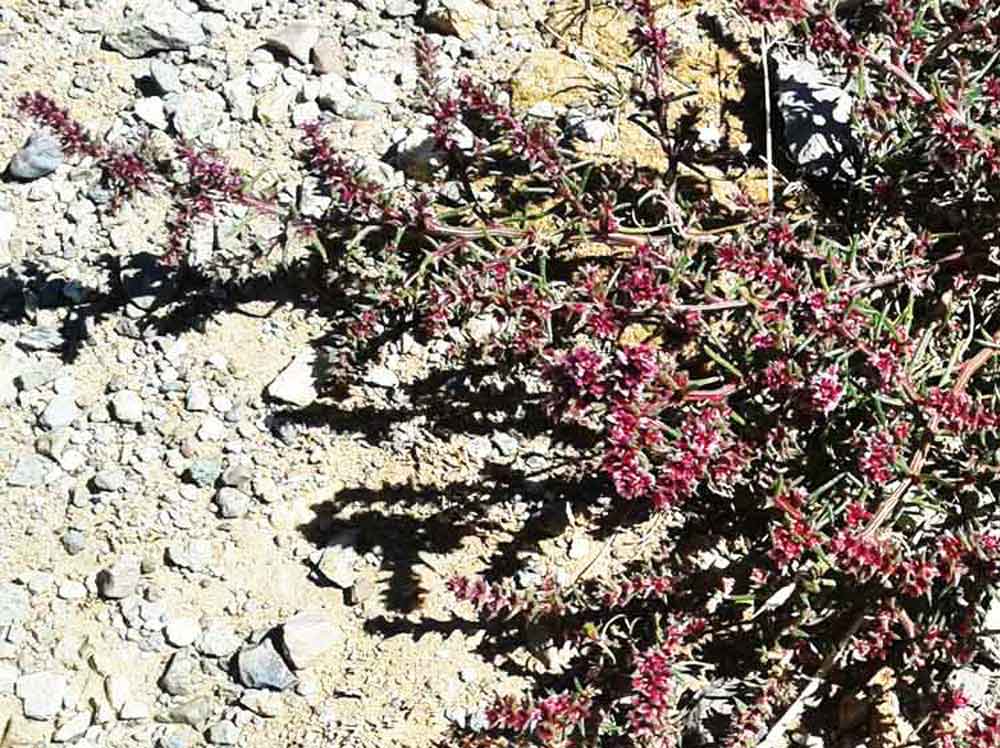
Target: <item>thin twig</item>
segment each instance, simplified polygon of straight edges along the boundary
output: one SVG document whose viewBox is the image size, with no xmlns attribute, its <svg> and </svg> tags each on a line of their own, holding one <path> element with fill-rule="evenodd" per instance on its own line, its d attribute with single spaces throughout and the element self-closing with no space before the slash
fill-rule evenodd
<svg viewBox="0 0 1000 748">
<path fill-rule="evenodd" d="M 773 136 L 771 124 L 771 89 L 769 63 L 769 42 L 765 25 L 761 27 L 761 49 L 764 79 L 765 126 L 766 132 L 767 187 L 769 214 L 773 213 L 774 203 L 774 177 L 773 154 Z"/>
</svg>

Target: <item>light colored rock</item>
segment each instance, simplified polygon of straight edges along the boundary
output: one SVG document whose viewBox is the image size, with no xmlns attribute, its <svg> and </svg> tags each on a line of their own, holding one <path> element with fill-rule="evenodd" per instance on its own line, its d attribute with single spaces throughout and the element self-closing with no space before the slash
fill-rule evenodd
<svg viewBox="0 0 1000 748">
<path fill-rule="evenodd" d="M 40 422 L 43 427 L 53 430 L 61 429 L 71 424 L 80 417 L 82 411 L 77 407 L 74 396 L 68 395 L 60 395 L 55 397 L 50 401 L 41 415 Z"/>
<path fill-rule="evenodd" d="M 214 745 L 237 745 L 240 737 L 240 730 L 238 726 L 231 721 L 225 720 L 216 723 L 210 727 L 207 733 L 208 741 Z"/>
<path fill-rule="evenodd" d="M 67 679 L 62 675 L 57 673 L 44 671 L 21 676 L 18 680 L 16 686 L 16 693 L 22 702 L 24 715 L 30 719 L 47 721 L 53 719 L 61 710 L 67 687 Z"/>
<path fill-rule="evenodd" d="M 11 243 L 17 223 L 15 214 L 11 211 L 0 208 L 0 267 L 9 264 L 12 260 L 10 253 L 10 247 Z"/>
<path fill-rule="evenodd" d="M 490 20 L 490 13 L 486 6 L 476 0 L 428 0 L 422 20 L 425 27 L 432 31 L 443 34 L 456 36 L 463 40 L 471 40 L 486 33 Z"/>
<path fill-rule="evenodd" d="M 180 80 L 179 73 L 175 66 L 167 62 L 155 58 L 150 61 L 150 76 L 161 93 L 180 93 L 183 89 L 183 85 Z"/>
<path fill-rule="evenodd" d="M 112 411 L 115 418 L 119 421 L 125 423 L 137 423 L 142 420 L 143 414 L 143 404 L 141 399 L 136 393 L 129 390 L 122 390 L 113 395 L 110 402 Z"/>
<path fill-rule="evenodd" d="M 37 454 L 31 454 L 19 458 L 13 470 L 7 477 L 7 484 L 13 487 L 36 487 L 46 484 L 53 476 L 56 463 L 49 459 Z"/>
<path fill-rule="evenodd" d="M 289 55 L 304 63 L 308 63 L 310 59 L 310 54 L 313 48 L 319 40 L 320 31 L 317 25 L 302 21 L 298 21 L 290 24 L 284 28 L 268 37 L 266 41 L 267 46 Z"/>
<path fill-rule="evenodd" d="M 317 399 L 318 395 L 315 378 L 316 354 L 311 348 L 297 354 L 292 361 L 270 384 L 267 389 L 268 396 L 275 400 L 305 408 Z"/>
<path fill-rule="evenodd" d="M 222 88 L 222 93 L 228 105 L 232 118 L 241 122 L 248 122 L 253 119 L 254 111 L 256 102 L 250 86 L 248 76 L 244 75 L 227 81 Z"/>
<path fill-rule="evenodd" d="M 128 679 L 122 675 L 113 674 L 105 677 L 105 694 L 108 700 L 115 712 L 120 712 L 124 707 L 131 693 L 131 685 Z"/>
<path fill-rule="evenodd" d="M 30 597 L 28 591 L 23 587 L 10 582 L 0 584 L 0 628 L 22 624 L 26 619 L 30 609 Z"/>
<path fill-rule="evenodd" d="M 196 18 L 181 11 L 168 0 L 152 0 L 138 9 L 113 31 L 105 35 L 105 43 L 111 48 L 130 58 L 138 58 L 155 52 L 173 50 L 186 50 L 193 46 L 203 44 L 207 39 L 201 25 Z"/>
<path fill-rule="evenodd" d="M 195 92 L 183 94 L 177 100 L 173 115 L 173 124 L 179 135 L 186 140 L 191 141 L 208 138 L 220 124 L 224 116 L 226 108 L 226 102 L 221 95 L 213 91 L 207 92 Z"/>
<path fill-rule="evenodd" d="M 57 139 L 48 132 L 41 130 L 32 134 L 24 145 L 12 158 L 7 169 L 9 175 L 19 180 L 28 181 L 34 180 L 52 173 L 63 163 L 64 155 Z"/>
<path fill-rule="evenodd" d="M 101 595 L 108 599 L 122 599 L 132 595 L 135 591 L 140 579 L 140 561 L 137 557 L 127 555 L 121 557 L 110 567 L 101 571 L 97 577 L 97 586 Z"/>
<path fill-rule="evenodd" d="M 267 125 L 288 124 L 292 107 L 298 94 L 295 89 L 289 86 L 281 85 L 259 96 L 256 102 L 255 112 L 257 120 L 262 124 Z"/>
<path fill-rule="evenodd" d="M 163 99 L 159 97 L 148 97 L 137 100 L 134 106 L 134 111 L 138 119 L 155 128 L 161 130 L 166 130 L 169 125 L 165 111 Z"/>
<path fill-rule="evenodd" d="M 91 713 L 81 712 L 71 717 L 60 726 L 53 735 L 52 742 L 61 743 L 73 741 L 83 736 L 91 725 Z"/>
<path fill-rule="evenodd" d="M 305 612 L 297 615 L 287 621 L 282 628 L 281 635 L 282 649 L 289 663 L 295 669 L 308 668 L 320 660 L 330 649 L 344 642 L 344 634 L 326 614 Z"/>
<path fill-rule="evenodd" d="M 167 624 L 164 631 L 166 640 L 173 646 L 180 647 L 185 647 L 194 643 L 201 634 L 201 627 L 195 619 L 186 617 L 174 619 Z"/>
<path fill-rule="evenodd" d="M 313 46 L 312 53 L 312 58 L 314 71 L 318 74 L 323 75 L 336 71 L 342 68 L 343 64 L 343 53 L 340 44 L 334 40 L 328 37 L 323 37 Z"/>
<path fill-rule="evenodd" d="M 222 518 L 229 519 L 233 519 L 242 517 L 246 515 L 249 509 L 251 499 L 249 495 L 239 490 L 229 487 L 224 487 L 219 490 L 216 496 L 215 501 L 219 509 L 219 513 Z"/>
</svg>

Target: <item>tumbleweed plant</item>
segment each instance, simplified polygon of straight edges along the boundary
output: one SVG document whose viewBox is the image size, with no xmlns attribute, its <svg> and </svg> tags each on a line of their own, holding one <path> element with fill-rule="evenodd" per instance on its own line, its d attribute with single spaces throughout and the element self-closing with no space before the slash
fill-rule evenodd
<svg viewBox="0 0 1000 748">
<path fill-rule="evenodd" d="M 343 305 L 337 316 L 346 366 L 399 329 L 436 337 L 476 322 L 489 324 L 489 336 L 449 336 L 458 354 L 493 364 L 538 395 L 527 402 L 561 434 L 570 426 L 584 452 L 576 467 L 581 496 L 599 497 L 574 509 L 593 525 L 642 534 L 644 552 L 632 559 L 606 556 L 594 573 L 525 587 L 512 577 L 458 577 L 448 582 L 456 600 L 512 631 L 544 630 L 552 649 L 563 653 L 526 693 L 488 705 L 486 727 L 455 738 L 470 746 L 768 746 L 795 732 L 834 740 L 855 729 L 882 745 L 1000 746 L 1000 715 L 962 690 L 961 672 L 993 662 L 985 621 L 993 603 L 1000 551 L 995 494 L 1000 467 L 995 353 L 1000 349 L 997 277 L 1000 153 L 1000 8 L 984 0 L 809 2 L 805 0 L 744 0 L 734 4 L 747 39 L 776 38 L 788 52 L 811 57 L 854 96 L 852 130 L 860 155 L 860 171 L 830 200 L 789 189 L 763 204 L 749 197 L 727 206 L 690 188 L 681 177 L 696 155 L 668 81 L 682 43 L 650 0 L 635 0 L 626 9 L 634 17 L 633 118 L 663 151 L 662 170 L 586 155 L 559 122 L 514 111 L 509 96 L 470 79 L 440 80 L 432 43 L 420 44 L 421 103 L 434 121 L 431 146 L 439 168 L 424 181 L 388 189 L 335 148 L 318 122 L 305 127 L 302 162 L 328 202 L 320 212 L 284 211 L 216 156 L 180 143 L 168 164 L 99 144 L 45 95 L 25 94 L 18 107 L 60 136 L 67 151 L 96 162 L 117 203 L 140 191 L 166 194 L 174 205 L 167 261 L 182 264 L 193 227 L 233 204 L 282 216 L 286 232 L 315 237 Z"/>
</svg>

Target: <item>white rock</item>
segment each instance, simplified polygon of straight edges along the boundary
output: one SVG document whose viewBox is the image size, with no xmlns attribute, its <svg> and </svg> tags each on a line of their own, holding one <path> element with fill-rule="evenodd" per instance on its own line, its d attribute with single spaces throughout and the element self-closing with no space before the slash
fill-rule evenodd
<svg viewBox="0 0 1000 748">
<path fill-rule="evenodd" d="M 70 718 L 57 729 L 52 738 L 53 742 L 60 743 L 69 742 L 81 737 L 85 734 L 91 724 L 91 716 L 89 713 L 81 712 Z"/>
<path fill-rule="evenodd" d="M 105 692 L 109 702 L 116 712 L 120 712 L 125 705 L 131 692 L 131 686 L 128 679 L 124 676 L 120 675 L 108 675 L 105 680 Z"/>
<path fill-rule="evenodd" d="M 67 681 L 64 675 L 51 672 L 38 672 L 29 675 L 25 675 L 18 679 L 16 686 L 17 696 L 22 700 L 24 713 L 29 719 L 42 720 L 52 720 L 58 713 L 62 707 L 67 687 Z"/>
<path fill-rule="evenodd" d="M 309 63 L 311 51 L 319 40 L 320 32 L 318 26 L 307 22 L 294 22 L 267 38 L 266 43 L 269 47 L 279 50 L 295 58 L 303 63 Z"/>
<path fill-rule="evenodd" d="M 282 628 L 282 646 L 284 654 L 294 669 L 307 668 L 316 663 L 333 647 L 344 642 L 344 634 L 326 614 L 305 612 L 297 615 L 287 621 Z"/>
<path fill-rule="evenodd" d="M 271 383 L 267 389 L 268 396 L 273 399 L 301 407 L 305 407 L 315 401 L 318 396 L 315 378 L 316 354 L 314 350 L 308 349 L 297 355 L 292 361 Z"/>
<path fill-rule="evenodd" d="M 169 125 L 165 111 L 163 99 L 154 96 L 140 99 L 134 104 L 134 110 L 137 117 L 142 121 L 159 130 L 166 130 Z"/>
<path fill-rule="evenodd" d="M 111 399 L 111 408 L 115 418 L 120 422 L 129 423 L 138 423 L 143 418 L 143 404 L 141 398 L 134 392 L 127 390 L 123 390 L 114 394 Z"/>
<path fill-rule="evenodd" d="M 165 637 L 170 644 L 177 647 L 185 647 L 195 642 L 201 633 L 201 627 L 195 619 L 186 617 L 172 620 L 165 628 Z"/>
</svg>

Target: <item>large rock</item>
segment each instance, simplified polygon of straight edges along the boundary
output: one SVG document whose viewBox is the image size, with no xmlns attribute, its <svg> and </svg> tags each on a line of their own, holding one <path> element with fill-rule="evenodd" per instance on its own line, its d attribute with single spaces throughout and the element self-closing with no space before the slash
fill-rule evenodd
<svg viewBox="0 0 1000 748">
<path fill-rule="evenodd" d="M 52 173 L 63 163 L 64 155 L 59 142 L 52 134 L 41 129 L 32 134 L 24 145 L 14 156 L 8 165 L 7 172 L 10 177 L 24 181 L 29 181 L 37 179 Z"/>
<path fill-rule="evenodd" d="M 428 0 L 422 20 L 424 26 L 431 31 L 443 34 L 456 36 L 463 40 L 469 40 L 485 34 L 489 23 L 489 10 L 481 3 L 476 0 Z"/>
<path fill-rule="evenodd" d="M 20 624 L 24 622 L 28 615 L 30 602 L 29 593 L 25 588 L 11 583 L 0 584 L 0 628 Z"/>
<path fill-rule="evenodd" d="M 315 378 L 316 354 L 311 348 L 298 354 L 292 361 L 271 383 L 267 389 L 267 395 L 271 398 L 278 401 L 301 407 L 306 407 L 316 400 L 318 395 Z"/>
<path fill-rule="evenodd" d="M 31 488 L 43 485 L 53 477 L 53 472 L 56 467 L 56 463 L 42 455 L 30 454 L 20 458 L 16 464 L 13 470 L 7 478 L 8 485 L 15 487 L 24 487 Z"/>
<path fill-rule="evenodd" d="M 281 631 L 282 650 L 294 670 L 307 668 L 319 661 L 326 652 L 344 641 L 344 635 L 328 616 L 321 613 L 303 612 L 286 621 Z"/>
<path fill-rule="evenodd" d="M 303 63 L 310 63 L 310 53 L 319 40 L 320 34 L 320 29 L 316 25 L 306 22 L 298 21 L 290 24 L 284 28 L 268 37 L 266 41 L 267 46 L 291 56 Z"/>
<path fill-rule="evenodd" d="M 181 11 L 167 1 L 155 0 L 144 5 L 127 18 L 117 29 L 105 35 L 105 42 L 107 46 L 130 58 L 138 58 L 155 52 L 173 50 L 186 50 L 193 46 L 202 44 L 207 40 L 202 26 L 196 18 Z"/>
<path fill-rule="evenodd" d="M 777 73 L 778 92 L 777 105 L 783 120 L 785 145 L 791 157 L 803 173 L 814 178 L 844 182 L 852 180 L 858 176 L 858 148 L 851 131 L 850 121 L 853 103 L 850 95 L 844 90 L 828 81 L 817 66 L 805 61 L 782 57 L 778 60 Z"/>
<path fill-rule="evenodd" d="M 97 577 L 97 584 L 100 594 L 107 599 L 123 599 L 134 593 L 140 578 L 140 562 L 138 558 L 130 556 L 123 556 L 112 566 L 101 571 Z"/>
<path fill-rule="evenodd" d="M 193 141 L 210 134 L 218 127 L 224 116 L 226 108 L 226 101 L 221 95 L 215 92 L 194 92 L 182 94 L 177 100 L 173 114 L 173 125 L 180 136 L 188 141 Z"/>
<path fill-rule="evenodd" d="M 39 672 L 23 676 L 17 681 L 16 688 L 17 696 L 22 700 L 24 715 L 30 719 L 41 720 L 51 720 L 58 714 L 62 707 L 67 687 L 67 681 L 64 675 L 50 672 Z"/>
<path fill-rule="evenodd" d="M 265 689 L 280 691 L 286 690 L 296 684 L 297 679 L 276 649 L 270 639 L 265 639 L 255 646 L 241 650 L 237 656 L 237 669 L 240 682 L 248 688 Z"/>
</svg>

